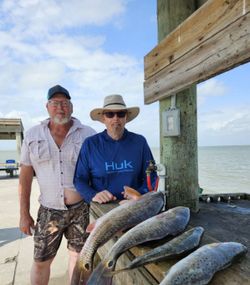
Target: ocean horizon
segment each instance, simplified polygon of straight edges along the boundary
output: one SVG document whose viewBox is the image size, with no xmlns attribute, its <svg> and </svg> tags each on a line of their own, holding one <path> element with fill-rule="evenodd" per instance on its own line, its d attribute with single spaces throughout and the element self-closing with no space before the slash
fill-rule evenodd
<svg viewBox="0 0 250 285">
<path fill-rule="evenodd" d="M 246 193 L 250 194 L 250 145 L 234 145 L 232 146 L 229 145 L 225 146 L 198 146 L 198 161 L 199 181 L 199 185 L 203 190 L 203 194 L 224 193 Z M 17 151 L 13 150 L 0 150 L 0 163 L 4 163 L 8 159 L 15 159 L 18 163 L 19 159 Z M 160 163 L 160 152 L 159 147 L 151 147 L 156 163 Z M 4 175 L 2 171 L 0 175 Z"/>
</svg>

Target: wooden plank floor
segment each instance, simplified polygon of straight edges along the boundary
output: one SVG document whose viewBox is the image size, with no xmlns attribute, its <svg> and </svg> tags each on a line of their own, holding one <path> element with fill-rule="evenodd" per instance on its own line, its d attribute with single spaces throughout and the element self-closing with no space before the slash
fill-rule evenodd
<svg viewBox="0 0 250 285">
<path fill-rule="evenodd" d="M 188 227 L 201 226 L 205 229 L 201 244 L 202 245 L 218 241 L 233 241 L 240 242 L 247 246 L 248 250 L 247 255 L 228 268 L 216 273 L 210 284 L 213 285 L 245 285 L 250 284 L 250 200 L 240 200 L 234 199 L 230 203 L 220 202 L 221 203 L 214 202 L 210 203 L 200 202 L 200 211 L 197 213 L 191 213 L 191 219 Z M 130 282 L 129 284 L 159 284 L 164 277 L 165 272 L 169 270 L 171 266 L 179 260 L 172 260 L 149 264 L 144 267 L 123 273 L 120 278 L 121 283 L 119 283 L 119 273 L 117 276 L 118 282 L 114 284 L 127 284 L 129 283 L 123 283 L 125 279 Z M 117 268 L 123 267 L 125 265 L 136 256 L 141 255 L 151 249 L 163 243 L 168 239 L 149 243 L 135 247 L 125 253 L 118 259 Z M 112 203 L 105 205 L 100 205 L 93 202 L 90 210 L 92 220 L 97 218 L 117 206 L 117 203 Z M 103 246 L 98 252 L 102 258 L 110 247 L 112 246 L 119 236 L 117 236 L 108 243 Z M 144 283 L 141 283 L 139 280 L 143 280 Z M 133 281 L 130 281 L 132 276 Z"/>
</svg>

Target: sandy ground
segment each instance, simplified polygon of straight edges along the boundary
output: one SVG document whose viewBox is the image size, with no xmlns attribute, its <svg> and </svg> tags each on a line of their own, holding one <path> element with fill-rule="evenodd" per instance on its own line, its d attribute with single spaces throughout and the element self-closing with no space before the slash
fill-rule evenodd
<svg viewBox="0 0 250 285">
<path fill-rule="evenodd" d="M 33 256 L 33 238 L 22 234 L 19 230 L 18 226 L 19 224 L 19 213 L 18 194 L 17 190 L 18 184 L 18 177 L 16 176 L 12 178 L 2 173 L 0 175 L 0 285 L 30 285 L 29 277 Z M 65 239 L 63 242 L 55 259 L 52 265 L 50 285 L 62 285 L 67 284 L 67 267 L 68 257 Z M 34 218 L 36 218 L 36 213 L 39 206 L 37 199 L 39 194 L 38 185 L 35 179 L 33 183 L 31 202 L 31 212 Z"/>
</svg>

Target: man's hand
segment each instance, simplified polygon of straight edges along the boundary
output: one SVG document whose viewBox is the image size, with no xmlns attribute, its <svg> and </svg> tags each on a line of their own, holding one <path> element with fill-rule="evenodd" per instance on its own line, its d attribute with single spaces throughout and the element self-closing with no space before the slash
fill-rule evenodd
<svg viewBox="0 0 250 285">
<path fill-rule="evenodd" d="M 24 217 L 24 215 L 20 217 L 19 227 L 21 231 L 22 232 L 27 235 L 31 235 L 33 234 L 33 230 L 35 229 L 34 221 L 32 217 L 28 214 L 26 215 Z"/>
<path fill-rule="evenodd" d="M 122 193 L 124 197 L 124 199 L 131 200 L 136 200 L 140 199 L 142 195 L 139 192 L 132 188 L 127 186 L 124 186 L 124 192 L 122 192 Z"/>
<path fill-rule="evenodd" d="M 106 203 L 111 201 L 115 201 L 117 198 L 111 193 L 107 190 L 104 190 L 100 192 L 95 195 L 92 199 L 93 202 L 96 202 L 101 204 Z"/>
<path fill-rule="evenodd" d="M 119 202 L 120 205 L 125 203 L 129 201 L 130 200 L 138 200 L 140 199 L 142 195 L 139 192 L 132 188 L 127 186 L 124 186 L 124 191 L 122 192 L 124 199 Z"/>
</svg>

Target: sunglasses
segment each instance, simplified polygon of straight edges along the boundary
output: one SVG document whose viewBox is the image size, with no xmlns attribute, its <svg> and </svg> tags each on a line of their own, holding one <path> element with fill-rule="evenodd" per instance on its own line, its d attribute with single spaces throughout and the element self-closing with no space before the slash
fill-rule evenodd
<svg viewBox="0 0 250 285">
<path fill-rule="evenodd" d="M 125 111 L 120 111 L 116 112 L 104 112 L 103 114 L 108 118 L 113 118 L 116 114 L 118 118 L 124 118 L 126 116 L 127 112 Z"/>
</svg>

